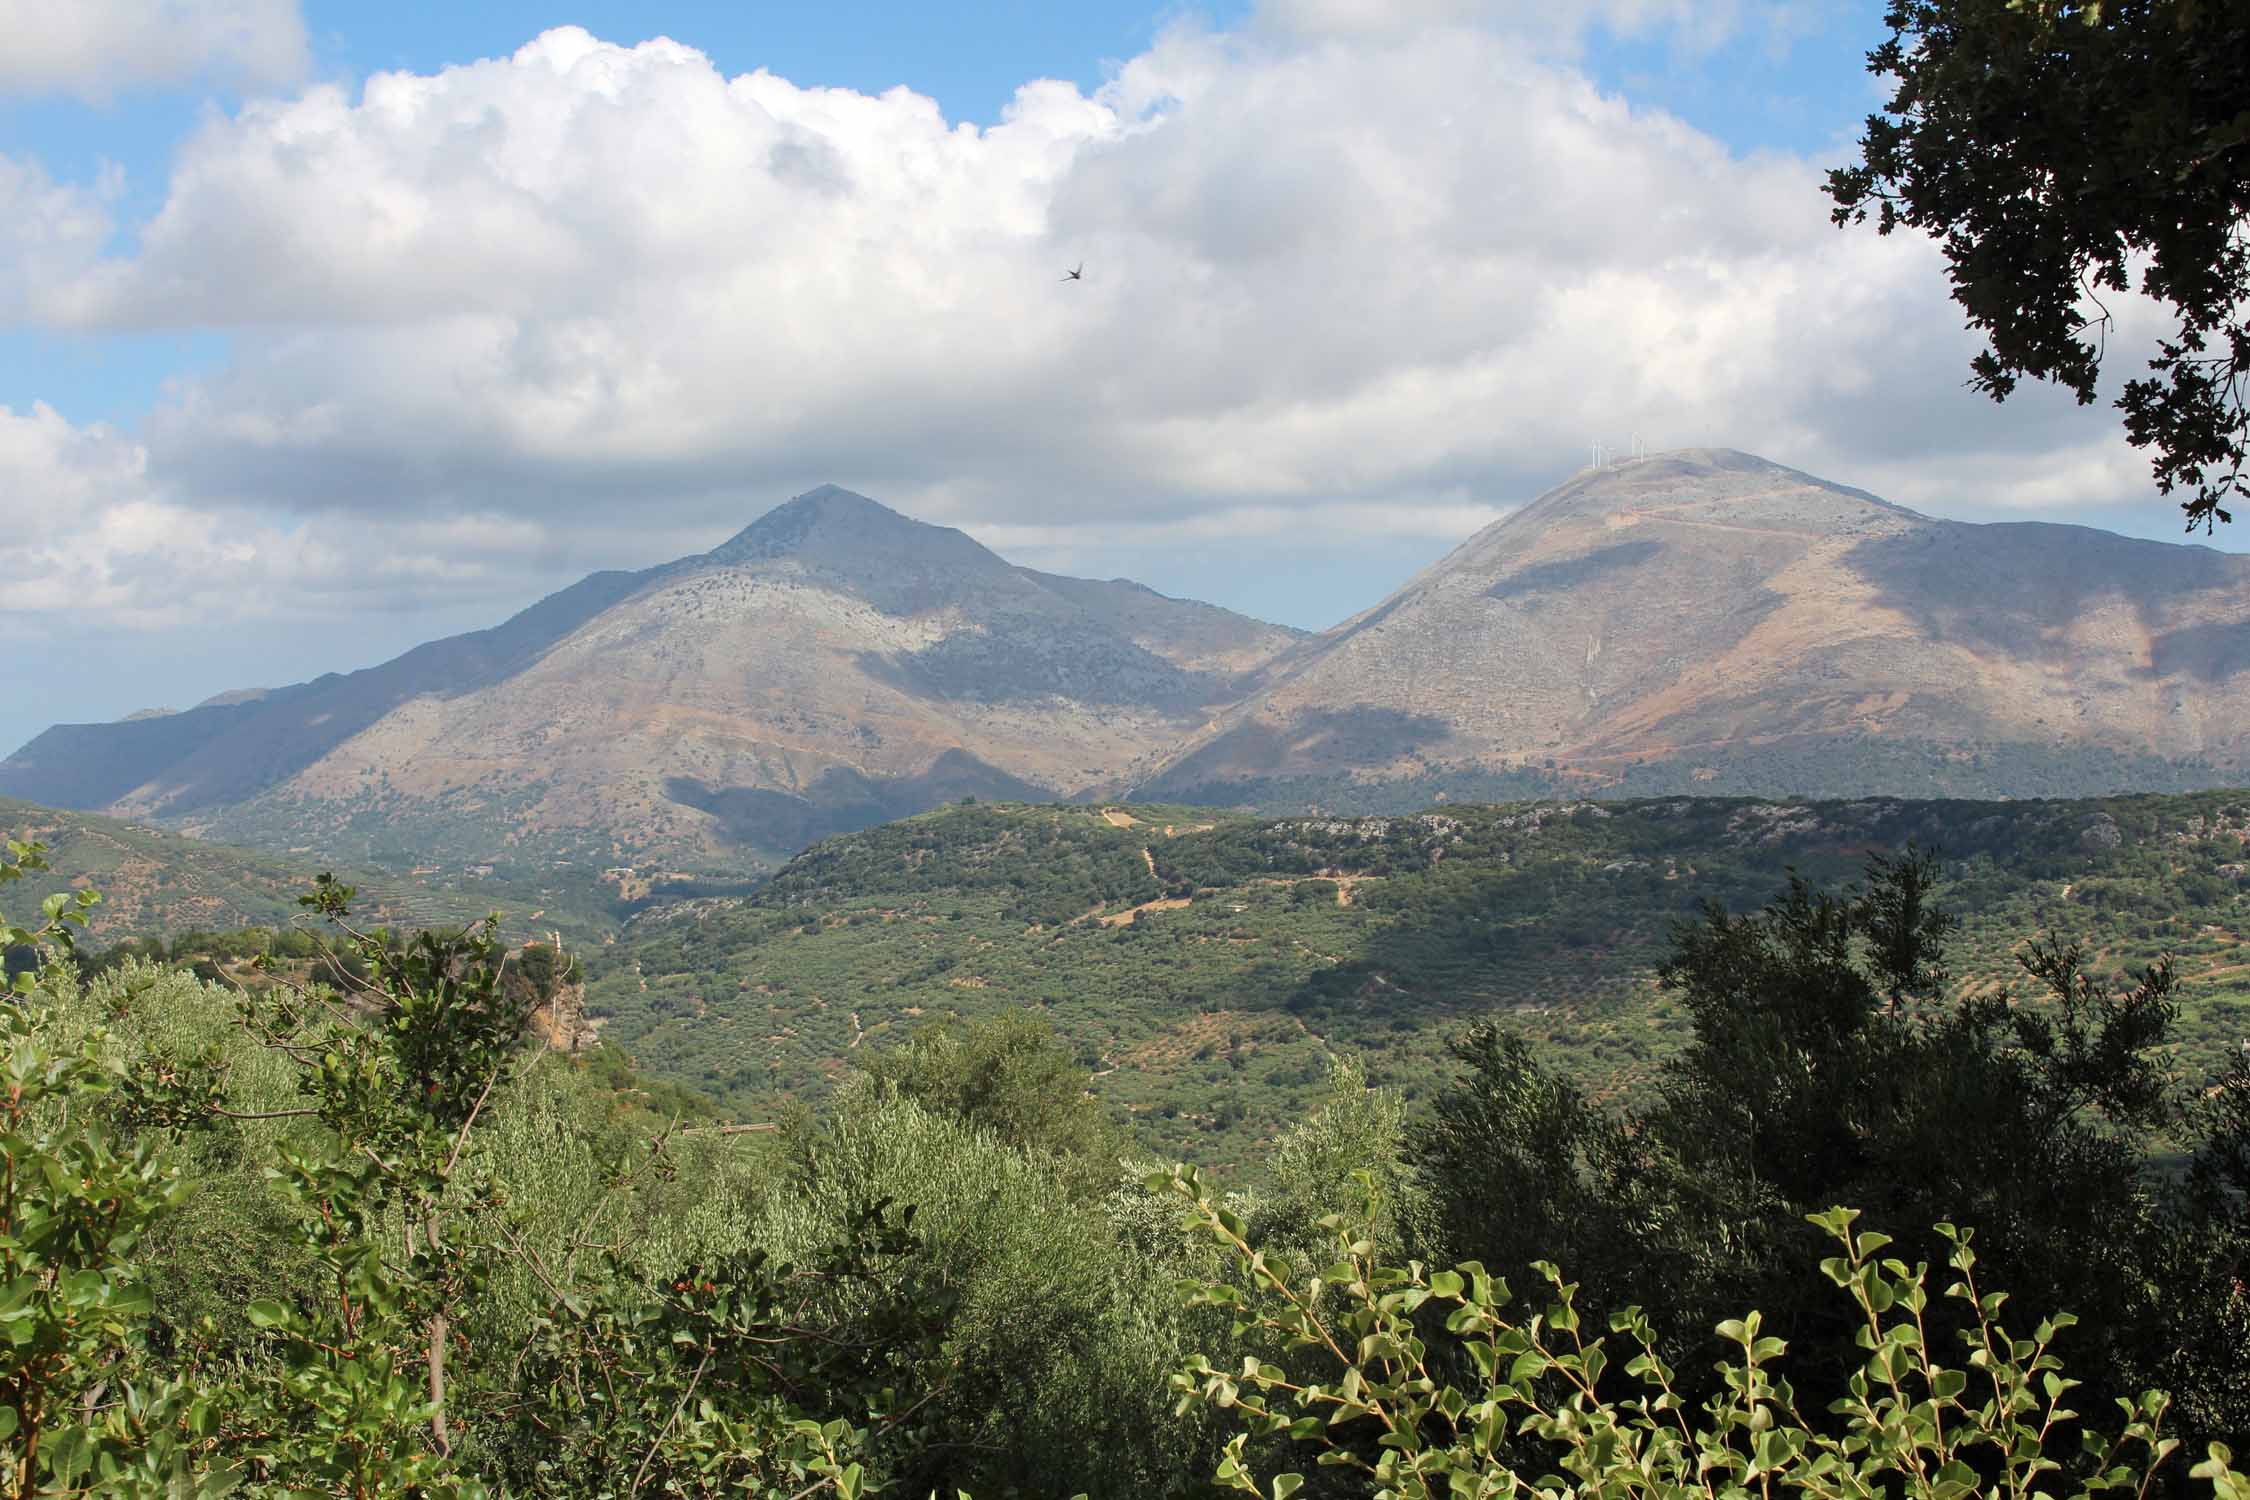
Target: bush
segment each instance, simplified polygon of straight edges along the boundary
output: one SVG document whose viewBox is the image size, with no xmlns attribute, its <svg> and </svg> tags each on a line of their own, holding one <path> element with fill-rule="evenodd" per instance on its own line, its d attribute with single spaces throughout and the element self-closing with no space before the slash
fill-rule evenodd
<svg viewBox="0 0 2250 1500">
<path fill-rule="evenodd" d="M 1610 1338 L 1588 1337 L 1573 1285 L 1550 1263 L 1535 1264 L 1547 1301 L 1538 1313 L 1511 1313 L 1508 1285 L 1474 1260 L 1447 1270 L 1381 1264 L 1370 1237 L 1385 1208 L 1370 1174 L 1361 1211 L 1326 1219 L 1333 1264 L 1322 1270 L 1293 1265 L 1253 1248 L 1244 1223 L 1191 1168 L 1152 1178 L 1188 1202 L 1187 1223 L 1216 1237 L 1248 1280 L 1206 1282 L 1192 1300 L 1232 1312 L 1238 1337 L 1277 1341 L 1301 1372 L 1251 1353 L 1222 1367 L 1199 1355 L 1172 1377 L 1184 1409 L 1204 1404 L 1241 1422 L 1214 1474 L 1225 1489 L 1284 1500 L 1306 1487 L 1301 1469 L 1259 1478 L 1248 1450 L 1254 1437 L 1357 1475 L 1376 1500 L 1482 1500 L 1532 1491 L 1607 1500 L 1800 1492 L 1817 1500 L 1958 1500 L 1974 1494 L 2081 1497 L 2109 1489 L 2145 1489 L 2178 1444 L 2163 1431 L 2169 1399 L 2155 1390 L 2127 1402 L 2117 1436 L 2083 1429 L 2093 1474 L 2067 1486 L 2050 1451 L 2076 1419 L 2052 1340 L 2075 1320 L 2057 1314 L 2020 1339 L 1998 1320 L 2005 1296 L 1978 1287 L 1970 1232 L 1940 1224 L 1955 1275 L 1943 1293 L 1971 1309 L 1959 1363 L 1948 1365 L 1925 1336 L 1927 1267 L 1878 1257 L 1889 1237 L 1852 1230 L 1857 1211 L 1837 1208 L 1809 1220 L 1844 1249 L 1820 1268 L 1851 1303 L 1861 1355 L 1822 1425 L 1809 1418 L 1779 1366 L 1789 1346 L 1753 1312 L 1715 1328 L 1726 1347 L 1719 1392 L 1692 1418 L 1644 1310 L 1626 1306 L 1607 1321 L 1625 1357 L 1613 1359 Z M 2226 1500 L 2250 1494 L 2226 1447 L 2215 1442 L 2191 1472 Z M 1423 1334 L 1433 1316 L 1463 1356 L 1469 1379 L 1452 1381 Z"/>
</svg>

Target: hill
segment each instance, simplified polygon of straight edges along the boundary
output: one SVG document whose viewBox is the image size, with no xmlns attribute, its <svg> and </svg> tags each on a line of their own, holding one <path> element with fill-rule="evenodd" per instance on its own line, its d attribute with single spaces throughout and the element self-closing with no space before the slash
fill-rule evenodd
<svg viewBox="0 0 2250 1500">
<path fill-rule="evenodd" d="M 1688 450 L 1584 472 L 1479 533 L 1372 610 L 1291 648 L 1264 669 L 1258 689 L 1175 751 L 1138 792 L 1156 798 L 1361 809 L 1558 791 L 1611 796 L 1674 792 L 1822 795 L 2062 795 L 2211 786 L 2250 765 L 2250 558 L 2043 523 L 1980 525 L 1932 519 L 1858 491 L 1731 450 Z"/>
<path fill-rule="evenodd" d="M 1176 807 L 957 806 L 823 842 L 748 896 L 691 900 L 635 916 L 614 946 L 590 954 L 589 1015 L 651 1072 L 690 1083 L 752 1113 L 823 1095 L 860 1049 L 891 1045 L 940 1018 L 1028 1006 L 1047 1016 L 1096 1076 L 1095 1088 L 1154 1150 L 1240 1166 L 1313 1101 L 1332 1051 L 1361 1056 L 1373 1077 L 1420 1098 L 1442 1077 L 1444 1040 L 1473 1018 L 1505 1013 L 1600 1096 L 1632 1087 L 1684 1037 L 1684 1020 L 1652 983 L 1672 924 L 1711 899 L 1745 910 L 1774 896 L 1792 868 L 1819 882 L 1856 878 L 1870 854 L 1916 843 L 1943 853 L 1949 903 L 1967 919 L 1955 963 L 1963 986 L 2008 983 L 2015 945 L 2040 932 L 2083 940 L 2112 966 L 2176 954 L 2188 983 L 2181 1066 L 2203 1077 L 2250 1032 L 2250 968 L 2242 960 L 2250 850 L 2250 793 L 2047 802 L 1656 800 L 1442 808 L 1400 817 L 1262 819 Z"/>
<path fill-rule="evenodd" d="M 520 938 L 557 930 L 579 945 L 598 941 L 624 913 L 613 905 L 614 896 L 589 880 L 572 883 L 550 874 L 537 879 L 399 874 L 351 867 L 334 868 L 307 855 L 281 855 L 220 845 L 115 819 L 0 798 L 0 836 L 47 844 L 50 869 L 9 888 L 7 914 L 20 923 L 52 892 L 91 885 L 105 898 L 90 913 L 89 937 L 96 949 L 125 938 L 175 938 L 187 932 L 283 926 L 301 915 L 297 902 L 322 870 L 330 868 L 358 892 L 356 910 L 370 921 L 408 928 L 460 924 L 501 910 L 507 932 Z"/>
</svg>

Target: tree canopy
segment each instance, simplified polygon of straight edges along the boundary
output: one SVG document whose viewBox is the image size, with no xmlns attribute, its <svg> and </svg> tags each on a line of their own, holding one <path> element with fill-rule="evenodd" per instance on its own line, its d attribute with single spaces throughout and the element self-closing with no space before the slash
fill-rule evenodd
<svg viewBox="0 0 2250 1500">
<path fill-rule="evenodd" d="M 1987 343 L 1972 362 L 1972 386 L 2004 401 L 2022 377 L 2059 382 L 2085 404 L 2095 401 L 2114 316 L 2104 297 L 2137 291 L 2165 306 L 2176 321 L 2143 376 L 2127 381 L 2117 399 L 2130 442 L 2149 451 L 2160 490 L 2190 492 L 2182 504 L 2190 529 L 2231 520 L 2228 499 L 2243 492 L 2250 348 L 2250 9 L 2234 0 L 1892 0 L 1885 19 L 1891 35 L 1869 55 L 1870 71 L 1893 81 L 1889 102 L 1868 120 L 1861 161 L 1828 174 L 1838 224 L 1864 223 L 1872 209 L 1882 234 L 1904 226 L 1933 234 L 1948 262 L 1955 298 Z"/>
<path fill-rule="evenodd" d="M 1946 951 L 1957 924 L 1935 903 L 1936 863 L 1914 854 L 1871 861 L 1864 886 L 1835 892 L 1796 879 L 1762 911 L 1737 915 L 1716 903 L 1677 930 L 1661 981 L 1693 1016 L 1694 1041 L 1665 1065 L 1652 1094 L 1621 1115 L 1604 1112 L 1543 1066 L 1522 1039 L 1488 1023 L 1455 1046 L 1465 1071 L 1439 1100 L 1416 1146 L 1445 1251 L 1511 1270 L 1540 1255 L 1568 1264 L 1597 1303 L 1664 1305 L 1685 1329 L 1709 1330 L 1736 1305 L 1755 1305 L 1804 1343 L 1798 1367 L 1841 1381 L 1853 1360 L 1850 1312 L 1802 1269 L 1818 1257 L 1822 1205 L 1850 1202 L 1900 1230 L 1901 1254 L 1941 1265 L 1948 1251 L 1936 1223 L 1975 1224 L 1986 1263 L 2030 1306 L 2068 1308 L 2085 1320 L 2071 1340 L 2075 1363 L 2097 1406 L 2163 1382 L 2189 1427 L 2214 1434 L 2241 1430 L 2247 1412 L 2241 1382 L 2239 1163 L 2247 1160 L 2231 1088 L 2211 1097 L 2201 1120 L 2182 1120 L 2167 1050 L 2177 1009 L 2172 970 L 2160 963 L 2127 983 L 2096 977 L 2081 950 L 2032 938 L 2020 953 L 2024 990 L 1966 992 L 1950 977 Z M 2200 1206 L 2182 1199 L 2151 1163 L 2199 1135 Z M 1682 1386 L 1702 1397 L 1708 1364 L 1697 1351 Z M 1928 1324 L 1961 1331 L 1962 1309 L 1937 1304 Z"/>
</svg>

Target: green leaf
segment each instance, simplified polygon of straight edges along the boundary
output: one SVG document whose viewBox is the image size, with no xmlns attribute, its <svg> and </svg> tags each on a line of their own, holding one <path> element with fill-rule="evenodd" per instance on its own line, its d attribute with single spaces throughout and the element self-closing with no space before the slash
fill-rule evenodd
<svg viewBox="0 0 2250 1500">
<path fill-rule="evenodd" d="M 283 1304 L 272 1299 L 258 1299 L 249 1303 L 243 1311 L 253 1326 L 263 1329 L 270 1329 L 283 1326 L 290 1321 L 290 1312 Z"/>
<path fill-rule="evenodd" d="M 66 1490 L 75 1487 L 75 1480 L 90 1466 L 92 1441 L 89 1429 L 75 1425 L 63 1428 L 53 1445 L 48 1451 L 48 1461 L 56 1478 Z"/>
</svg>

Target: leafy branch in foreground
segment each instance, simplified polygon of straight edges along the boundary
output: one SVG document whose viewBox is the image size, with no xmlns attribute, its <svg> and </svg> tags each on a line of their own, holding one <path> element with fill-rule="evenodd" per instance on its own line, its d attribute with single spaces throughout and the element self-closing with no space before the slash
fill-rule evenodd
<svg viewBox="0 0 2250 1500">
<path fill-rule="evenodd" d="M 526 1059 L 539 988 L 508 985 L 495 919 L 455 932 L 421 932 L 406 944 L 350 923 L 350 889 L 325 876 L 305 903 L 344 936 L 343 961 L 328 964 L 333 991 L 289 983 L 241 1001 L 246 1028 L 300 1066 L 299 1089 L 323 1128 L 310 1143 L 283 1147 L 276 1180 L 293 1203 L 328 1295 L 295 1303 L 263 1298 L 247 1312 L 277 1340 L 284 1367 L 241 1413 L 263 1418 L 251 1460 L 261 1477 L 321 1493 L 416 1493 L 473 1497 L 492 1489 L 590 1495 L 872 1493 L 862 1454 L 869 1434 L 848 1417 L 886 1428 L 902 1415 L 881 1378 L 924 1331 L 899 1307 L 872 1349 L 849 1342 L 842 1331 L 897 1282 L 891 1268 L 917 1245 L 876 1206 L 818 1264 L 795 1270 L 748 1252 L 655 1283 L 613 1252 L 581 1261 L 582 1241 L 550 1260 L 510 1226 L 506 1195 L 477 1168 L 474 1133 Z M 527 1268 L 551 1300 L 513 1356 L 475 1348 L 468 1331 L 494 1269 L 510 1259 Z M 668 1171 L 662 1130 L 641 1168 Z"/>
<path fill-rule="evenodd" d="M 505 961 L 491 919 L 456 933 L 421 933 L 404 946 L 350 925 L 351 889 L 324 875 L 304 904 L 339 929 L 367 977 L 330 963 L 336 993 L 299 986 L 241 997 L 242 1023 L 264 1044 L 297 1062 L 306 1109 L 324 1128 L 315 1138 L 283 1144 L 273 1178 L 292 1202 L 327 1295 L 314 1303 L 261 1299 L 246 1309 L 251 1321 L 274 1338 L 283 1368 L 256 1391 L 264 1410 L 254 1464 L 269 1481 L 350 1491 L 415 1486 L 443 1494 L 478 1495 L 483 1487 L 450 1472 L 456 1433 L 447 1382 L 460 1304 L 477 1290 L 489 1260 L 483 1236 L 472 1232 L 484 1194 L 456 1191 L 455 1180 L 479 1117 L 520 1056 L 530 1012 L 500 984 Z"/>
<path fill-rule="evenodd" d="M 1475 1500 L 1519 1494 L 1727 1499 L 1792 1491 L 1820 1500 L 2078 1497 L 2121 1490 L 2142 1497 L 2178 1443 L 2162 1432 L 2169 1399 L 2156 1390 L 2126 1402 L 2117 1437 L 2083 1431 L 2089 1470 L 2073 1484 L 2050 1451 L 2059 1429 L 2078 1422 L 2052 1341 L 2074 1320 L 2059 1314 L 2017 1339 L 1998 1320 L 2006 1294 L 1978 1289 L 1970 1232 L 1942 1224 L 1954 1275 L 1943 1295 L 1963 1300 L 1975 1314 L 1958 1361 L 1948 1365 L 1925 1337 L 1928 1267 L 1879 1256 L 1889 1237 L 1853 1229 L 1857 1211 L 1837 1208 L 1810 1218 L 1844 1249 L 1821 1268 L 1857 1307 L 1864 1360 L 1828 1410 L 1838 1421 L 1816 1427 L 1777 1366 L 1788 1345 L 1762 1329 L 1758 1313 L 1720 1324 L 1723 1388 L 1692 1415 L 1640 1307 L 1613 1313 L 1608 1328 L 1631 1352 L 1614 1364 L 1610 1338 L 1587 1336 L 1571 1283 L 1549 1262 L 1534 1264 L 1548 1294 L 1542 1311 L 1510 1314 L 1508 1285 L 1474 1261 L 1447 1270 L 1379 1265 L 1367 1231 L 1382 1207 L 1369 1176 L 1365 1212 L 1324 1219 L 1337 1259 L 1308 1275 L 1252 1247 L 1244 1224 L 1194 1168 L 1177 1167 L 1149 1181 L 1187 1201 L 1187 1222 L 1231 1251 L 1242 1280 L 1191 1284 L 1191 1300 L 1232 1310 L 1237 1342 L 1284 1350 L 1288 1365 L 1248 1353 L 1231 1369 L 1198 1355 L 1172 1377 L 1183 1412 L 1199 1402 L 1237 1413 L 1245 1428 L 1229 1441 L 1215 1476 L 1224 1488 L 1284 1500 L 1306 1486 L 1298 1469 L 1259 1478 L 1250 1442 L 1315 1453 L 1317 1464 L 1357 1472 L 1377 1500 Z M 2191 1470 L 2226 1500 L 2250 1495 L 2223 1444 Z M 1424 1336 L 1436 1314 L 1456 1347 L 1435 1355 Z"/>
</svg>

